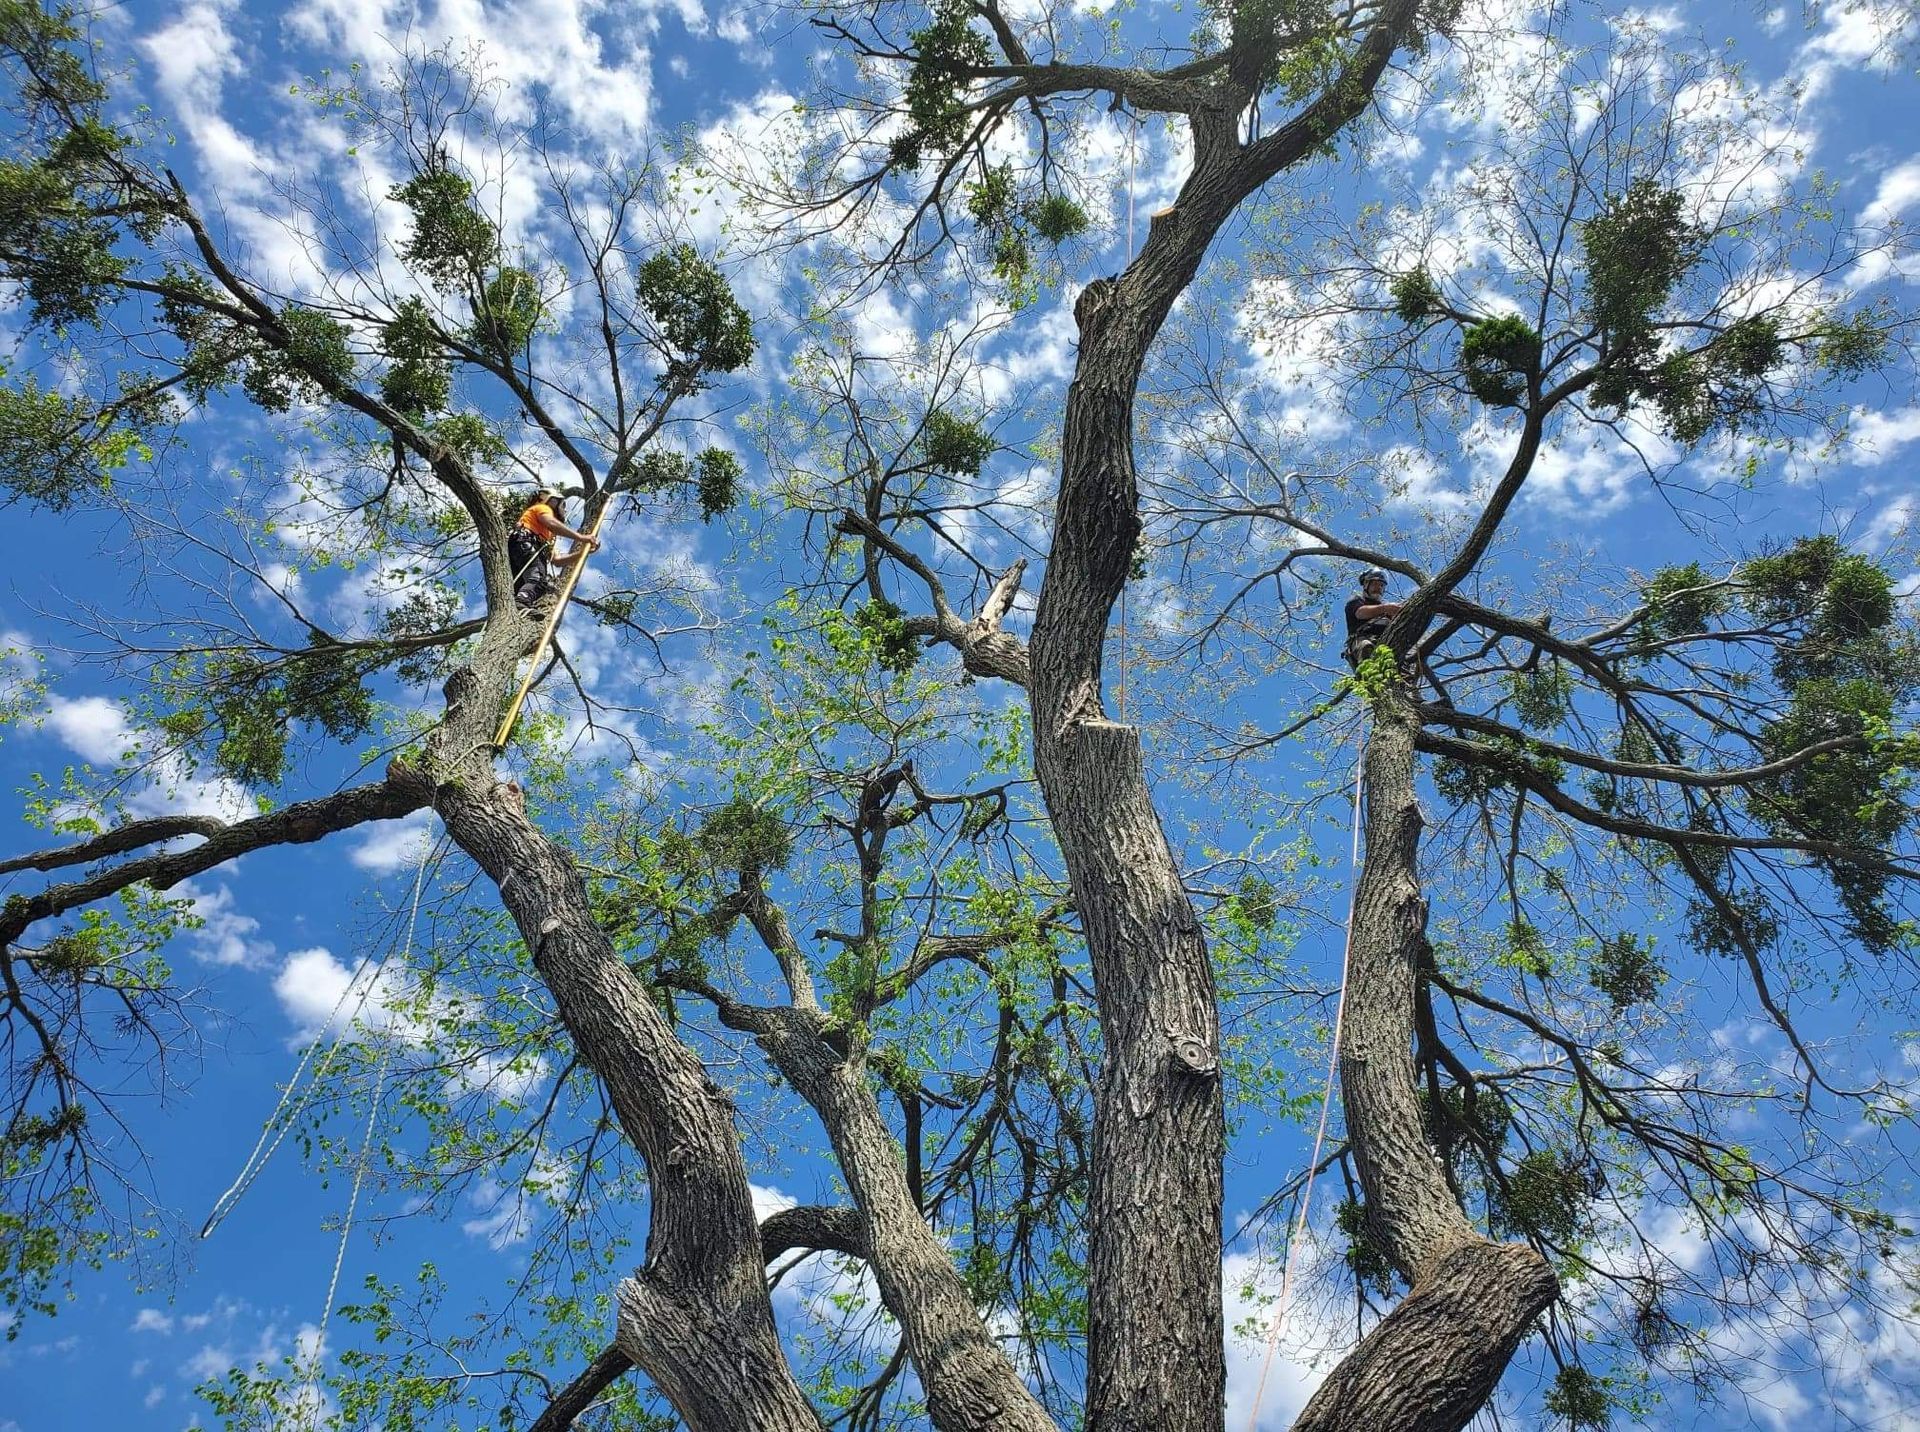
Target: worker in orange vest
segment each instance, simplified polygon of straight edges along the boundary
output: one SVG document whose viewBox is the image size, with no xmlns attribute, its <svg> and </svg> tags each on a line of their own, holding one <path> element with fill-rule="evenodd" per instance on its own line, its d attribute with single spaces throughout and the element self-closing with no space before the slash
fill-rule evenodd
<svg viewBox="0 0 1920 1432">
<path fill-rule="evenodd" d="M 551 591 L 550 576 L 552 568 L 568 566 L 601 545 L 598 538 L 573 529 L 563 522 L 564 497 L 549 487 L 536 493 L 509 534 L 508 550 L 516 597 L 522 606 L 531 606 Z M 552 544 L 557 537 L 570 538 L 576 545 L 563 560 L 555 557 Z"/>
</svg>

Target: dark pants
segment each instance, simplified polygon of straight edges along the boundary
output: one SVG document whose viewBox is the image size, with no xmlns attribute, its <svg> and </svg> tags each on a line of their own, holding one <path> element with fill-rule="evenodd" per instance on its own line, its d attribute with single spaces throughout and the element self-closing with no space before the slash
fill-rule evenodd
<svg viewBox="0 0 1920 1432">
<path fill-rule="evenodd" d="M 549 589 L 549 571 L 550 545 L 522 528 L 517 528 L 509 534 L 508 553 L 516 594 L 523 603 L 530 604 Z"/>
<path fill-rule="evenodd" d="M 1386 622 L 1366 624 L 1350 632 L 1343 650 L 1343 655 L 1350 667 L 1357 668 L 1373 651 L 1386 629 Z"/>
</svg>

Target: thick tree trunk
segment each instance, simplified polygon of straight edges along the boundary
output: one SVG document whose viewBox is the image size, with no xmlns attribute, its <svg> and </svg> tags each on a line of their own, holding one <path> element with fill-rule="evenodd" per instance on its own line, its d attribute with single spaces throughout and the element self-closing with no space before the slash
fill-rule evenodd
<svg viewBox="0 0 1920 1432">
<path fill-rule="evenodd" d="M 1081 345 L 1066 407 L 1056 524 L 1029 649 L 1036 768 L 1085 930 L 1102 1027 L 1104 1057 L 1096 1090 L 1090 1187 L 1088 1426 L 1094 1432 L 1213 1432 L 1223 1424 L 1225 1375 L 1221 1267 L 1224 1130 L 1216 989 L 1204 938 L 1150 795 L 1138 732 L 1105 719 L 1101 683 L 1106 629 L 1131 566 L 1140 527 L 1132 445 L 1134 399 L 1145 358 L 1175 300 L 1192 280 L 1211 241 L 1249 193 L 1308 155 L 1363 111 L 1388 60 L 1412 32 L 1418 0 L 1391 0 L 1337 83 L 1280 131 L 1243 146 L 1239 121 L 1260 81 L 1257 73 L 1234 79 L 1192 114 L 1195 164 L 1172 209 L 1151 221 L 1144 246 L 1119 279 L 1091 282 L 1075 306 Z"/>
<path fill-rule="evenodd" d="M 623 1130 L 646 1164 L 652 1197 L 646 1261 L 621 1287 L 617 1347 L 649 1376 L 693 1432 L 820 1432 L 820 1419 L 792 1375 L 778 1341 L 762 1263 L 762 1243 L 729 1102 L 613 949 L 593 916 L 584 885 L 569 855 L 531 824 L 514 789 L 495 783 L 489 740 L 537 627 L 509 605 L 490 619 L 473 662 L 447 682 L 447 717 L 420 767 L 397 765 L 389 779 L 426 792 L 455 842 L 494 880 L 581 1056 L 603 1080 Z"/>
<path fill-rule="evenodd" d="M 1089 287 L 1078 305 L 1082 343 L 1076 378 L 1069 392 L 1056 534 L 1030 648 L 1036 769 L 1069 872 L 1092 963 L 1105 1054 L 1095 1092 L 1090 1187 L 1088 1427 L 1096 1431 L 1211 1432 L 1221 1426 L 1225 1373 L 1220 1268 L 1224 1120 L 1218 1068 L 1219 1029 L 1215 986 L 1204 940 L 1148 790 L 1138 733 L 1103 718 L 1100 671 L 1107 617 L 1127 575 L 1139 526 L 1131 447 L 1132 402 L 1141 362 L 1166 305 L 1138 299 L 1138 286 L 1101 282 Z"/>
<path fill-rule="evenodd" d="M 1350 1147 L 1365 1199 L 1369 1230 L 1412 1286 L 1406 1298 L 1335 1370 L 1294 1425 L 1316 1432 L 1385 1428 L 1446 1432 L 1465 1426 L 1485 1402 L 1521 1341 L 1558 1292 L 1557 1279 L 1544 1259 L 1526 1244 L 1494 1244 L 1476 1230 L 1455 1199 L 1421 1117 L 1413 1058 L 1416 989 L 1428 911 L 1416 868 L 1422 819 L 1415 791 L 1415 717 L 1409 692 L 1397 687 L 1379 697 L 1365 762 L 1366 856 L 1358 877 L 1340 1075 Z"/>
<path fill-rule="evenodd" d="M 1295 1432 L 1451 1432 L 1468 1424 L 1489 1397 L 1534 1318 L 1557 1293 L 1557 1280 L 1531 1248 L 1476 1239 L 1459 1245 L 1432 1265 L 1403 1301 L 1334 1369 L 1293 1425 Z"/>
</svg>

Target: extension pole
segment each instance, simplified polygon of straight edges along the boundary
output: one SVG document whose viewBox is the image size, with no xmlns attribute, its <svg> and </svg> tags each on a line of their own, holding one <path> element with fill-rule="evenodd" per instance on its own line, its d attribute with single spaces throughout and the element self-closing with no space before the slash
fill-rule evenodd
<svg viewBox="0 0 1920 1432">
<path fill-rule="evenodd" d="M 582 544 L 575 559 L 570 563 L 563 581 L 559 598 L 544 625 L 526 677 L 517 691 L 493 739 L 492 748 L 496 751 L 504 749 L 531 688 L 540 671 L 540 664 L 557 631 L 558 626 L 571 599 L 591 549 Z M 588 537 L 597 539 L 611 501 L 610 496 L 600 506 L 587 533 Z"/>
</svg>

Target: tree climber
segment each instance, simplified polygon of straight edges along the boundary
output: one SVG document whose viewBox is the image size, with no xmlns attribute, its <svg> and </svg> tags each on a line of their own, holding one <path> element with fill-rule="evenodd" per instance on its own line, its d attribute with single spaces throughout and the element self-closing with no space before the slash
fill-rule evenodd
<svg viewBox="0 0 1920 1432">
<path fill-rule="evenodd" d="M 1344 607 L 1347 634 L 1342 653 L 1349 665 L 1357 669 L 1371 653 L 1393 617 L 1401 611 L 1401 603 L 1383 601 L 1387 575 L 1381 570 L 1369 570 L 1360 577 L 1361 595 L 1351 598 Z"/>
<path fill-rule="evenodd" d="M 517 602 L 530 607 L 551 590 L 549 578 L 552 568 L 563 568 L 584 558 L 585 554 L 600 547 L 599 539 L 569 527 L 563 522 L 564 497 L 554 489 L 546 488 L 538 490 L 509 535 L 508 550 Z M 554 556 L 553 542 L 556 537 L 570 538 L 576 545 L 563 560 Z"/>
</svg>

